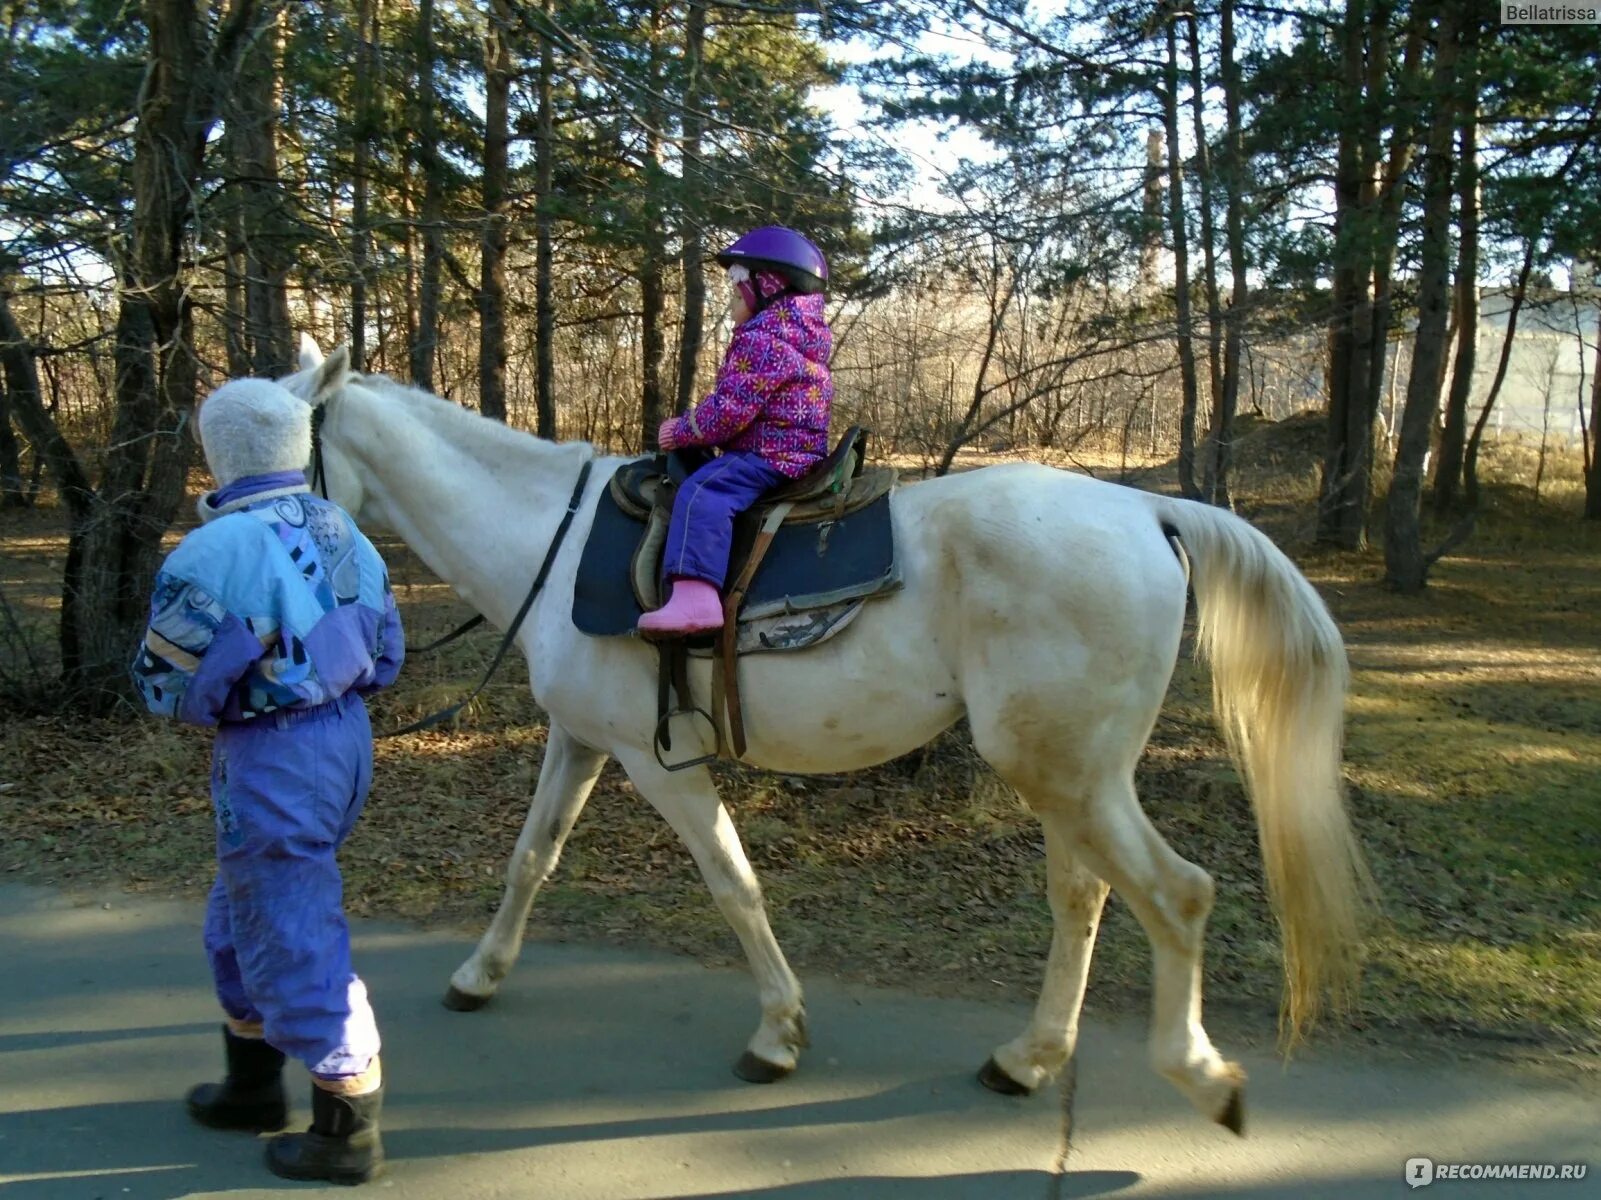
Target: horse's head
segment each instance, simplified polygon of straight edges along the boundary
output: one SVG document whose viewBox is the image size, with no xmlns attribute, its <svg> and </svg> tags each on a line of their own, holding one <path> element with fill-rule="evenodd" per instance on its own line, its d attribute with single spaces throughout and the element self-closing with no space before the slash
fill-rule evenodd
<svg viewBox="0 0 1601 1200">
<path fill-rule="evenodd" d="M 298 370 L 278 382 L 313 408 L 314 447 L 312 463 L 307 471 L 308 482 L 316 489 L 319 485 L 317 474 L 319 457 L 321 464 L 321 483 L 330 499 L 350 513 L 360 522 L 366 519 L 361 511 L 366 500 L 361 474 L 343 447 L 348 444 L 348 421 L 342 421 L 348 407 L 341 402 L 347 388 L 356 377 L 351 368 L 348 347 L 341 345 L 326 357 L 309 334 L 301 334 Z"/>
</svg>

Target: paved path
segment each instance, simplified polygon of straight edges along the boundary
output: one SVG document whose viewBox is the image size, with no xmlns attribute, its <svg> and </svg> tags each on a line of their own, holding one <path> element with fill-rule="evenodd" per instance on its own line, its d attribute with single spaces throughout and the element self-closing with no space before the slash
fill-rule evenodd
<svg viewBox="0 0 1601 1200">
<path fill-rule="evenodd" d="M 1249 1136 L 1242 1141 L 1204 1122 L 1146 1069 L 1138 1028 L 1089 1024 L 1074 1084 L 1019 1100 L 988 1094 L 972 1078 L 991 1046 L 1013 1035 L 1026 1013 L 1022 1006 L 917 998 L 901 993 L 808 980 L 813 1046 L 796 1076 L 767 1088 L 739 1083 L 728 1070 L 755 1021 L 748 977 L 672 956 L 534 943 L 492 1007 L 471 1016 L 445 1012 L 437 996 L 471 944 L 462 936 L 361 921 L 355 957 L 372 990 L 386 1039 L 388 1176 L 366 1191 L 409 1200 L 556 1200 L 750 1196 L 805 1200 L 1046 1200 L 1089 1196 L 1313 1200 L 1320 1197 L 1601 1197 L 1601 1102 L 1576 1090 L 1528 1084 L 1494 1073 L 1354 1062 L 1250 1060 Z M 257 1141 L 190 1126 L 176 1098 L 219 1065 L 220 1039 L 199 943 L 199 909 L 116 894 L 88 902 L 37 889 L 0 886 L 0 1200 L 156 1200 L 352 1193 L 276 1182 L 260 1165 Z M 1568 1184 L 1440 1182 L 1417 1194 L 1403 1185 L 1403 1163 L 1418 1154 L 1444 1161 L 1588 1162 L 1591 1178 Z M 292 1083 L 302 1121 L 304 1079 Z"/>
</svg>

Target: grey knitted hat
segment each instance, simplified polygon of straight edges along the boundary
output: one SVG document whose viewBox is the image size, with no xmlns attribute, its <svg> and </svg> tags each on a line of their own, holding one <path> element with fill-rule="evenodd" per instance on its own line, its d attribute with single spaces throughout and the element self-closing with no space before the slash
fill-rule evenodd
<svg viewBox="0 0 1601 1200">
<path fill-rule="evenodd" d="M 201 406 L 198 421 L 200 438 L 209 467 L 221 488 L 245 477 L 306 468 L 311 455 L 311 410 L 309 405 L 272 380 L 244 379 L 227 382 L 210 395 Z"/>
</svg>

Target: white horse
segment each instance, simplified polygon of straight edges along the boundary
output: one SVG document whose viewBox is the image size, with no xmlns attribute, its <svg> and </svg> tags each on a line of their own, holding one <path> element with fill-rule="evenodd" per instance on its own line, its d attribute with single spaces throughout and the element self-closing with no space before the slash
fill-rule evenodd
<svg viewBox="0 0 1601 1200">
<path fill-rule="evenodd" d="M 1150 1062 L 1206 1116 L 1240 1132 L 1244 1071 L 1215 1050 L 1201 1023 L 1203 929 L 1215 895 L 1212 878 L 1169 848 L 1138 806 L 1133 777 L 1175 666 L 1186 608 L 1187 573 L 1162 528 L 1176 529 L 1192 567 L 1200 653 L 1212 663 L 1215 707 L 1254 804 L 1273 909 L 1283 932 L 1287 1023 L 1293 1037 L 1315 1016 L 1323 997 L 1350 984 L 1357 966 L 1366 872 L 1345 811 L 1340 776 L 1342 710 L 1347 671 L 1342 639 L 1315 590 L 1267 538 L 1230 513 L 1028 463 L 922 481 L 895 492 L 891 508 L 905 588 L 865 607 L 847 634 L 806 652 L 748 658 L 741 666 L 750 763 L 787 772 L 832 773 L 874 766 L 921 746 L 966 715 L 975 747 L 1043 823 L 1054 934 L 1041 993 L 1029 1026 L 994 1052 L 980 1076 L 997 1091 L 1028 1092 L 1047 1082 L 1073 1055 L 1093 941 L 1109 886 L 1127 901 L 1149 938 L 1155 963 Z M 473 954 L 453 975 L 446 1004 L 467 1009 L 487 1002 L 515 962 L 535 892 L 549 876 L 608 755 L 681 836 L 744 950 L 757 983 L 762 1018 L 735 1070 L 744 1078 L 767 1082 L 793 1071 L 806 1040 L 802 991 L 770 929 L 761 889 L 705 767 L 670 774 L 654 757 L 656 650 L 630 637 L 584 637 L 570 619 L 575 572 L 598 498 L 619 459 L 598 458 L 548 582 L 518 634 L 536 700 L 549 715 L 549 738 L 535 794 L 508 869 L 504 900 Z M 322 437 L 328 493 L 360 521 L 394 531 L 471 605 L 504 630 L 550 544 L 591 446 L 545 442 L 383 377 L 352 374 L 343 347 L 324 360 L 308 338 L 289 388 L 323 411 Z M 692 691 L 708 694 L 709 663 L 691 663 Z"/>
</svg>

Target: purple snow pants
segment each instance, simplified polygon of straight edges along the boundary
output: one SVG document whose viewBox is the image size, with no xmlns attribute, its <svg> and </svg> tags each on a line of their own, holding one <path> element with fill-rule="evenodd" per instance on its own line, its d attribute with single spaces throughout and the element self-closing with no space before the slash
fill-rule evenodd
<svg viewBox="0 0 1601 1200">
<path fill-rule="evenodd" d="M 677 489 L 663 560 L 663 573 L 668 577 L 685 577 L 704 581 L 720 589 L 725 583 L 732 547 L 734 518 L 754 504 L 765 493 L 789 479 L 752 452 L 728 452 L 694 471 Z"/>
<path fill-rule="evenodd" d="M 350 694 L 312 709 L 289 709 L 247 722 L 220 726 L 213 749 L 212 794 L 217 826 L 218 875 L 209 899 L 203 936 L 221 1006 L 235 1020 L 263 1023 L 266 1040 L 322 1078 L 334 1079 L 362 1074 L 379 1051 L 379 1036 L 363 983 L 351 970 L 349 932 L 342 908 L 342 882 L 334 855 L 360 815 L 372 777 L 372 734 L 363 699 Z"/>
</svg>

